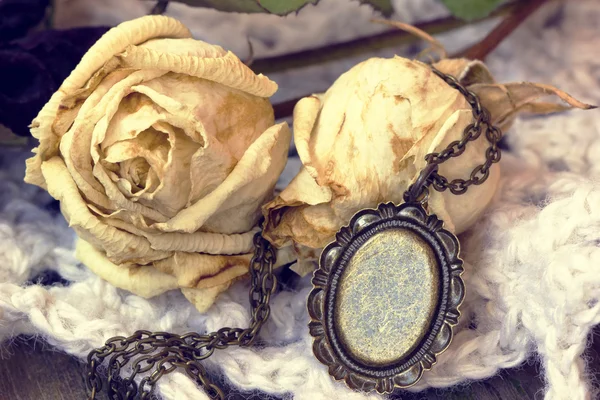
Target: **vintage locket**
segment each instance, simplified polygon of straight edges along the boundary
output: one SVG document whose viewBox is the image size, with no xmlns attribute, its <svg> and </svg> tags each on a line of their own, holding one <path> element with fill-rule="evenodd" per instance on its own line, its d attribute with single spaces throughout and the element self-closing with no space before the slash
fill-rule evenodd
<svg viewBox="0 0 600 400">
<path fill-rule="evenodd" d="M 381 204 L 375 209 L 365 209 L 354 215 L 349 224 L 339 230 L 334 241 L 322 251 L 319 267 L 312 280 L 314 287 L 308 298 L 308 308 L 311 319 L 309 327 L 314 340 L 313 351 L 317 359 L 329 367 L 329 373 L 337 380 L 344 380 L 351 389 L 389 393 L 395 388 L 404 388 L 415 384 L 436 361 L 436 356 L 447 348 L 452 338 L 452 327 L 458 322 L 459 310 L 465 291 L 461 277 L 463 261 L 459 259 L 459 242 L 453 234 L 443 228 L 441 220 L 426 211 L 420 202 L 409 202 L 397 206 L 392 203 Z"/>
</svg>

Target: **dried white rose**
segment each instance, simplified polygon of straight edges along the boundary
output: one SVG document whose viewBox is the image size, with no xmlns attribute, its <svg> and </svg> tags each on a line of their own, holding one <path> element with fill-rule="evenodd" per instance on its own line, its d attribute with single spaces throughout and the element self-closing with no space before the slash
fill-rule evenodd
<svg viewBox="0 0 600 400">
<path fill-rule="evenodd" d="M 265 236 L 279 247 L 293 242 L 301 263 L 295 270 L 302 274 L 310 271 L 319 250 L 333 239 L 335 234 L 358 210 L 375 207 L 382 202 L 402 203 L 403 194 L 426 164 L 425 154 L 440 151 L 453 141 L 460 139 L 466 126 L 473 122 L 472 108 L 461 93 L 442 80 L 424 63 L 399 57 L 389 59 L 373 58 L 358 64 L 337 79 L 327 92 L 302 99 L 294 108 L 294 139 L 303 167 L 287 188 L 263 208 L 267 221 Z M 571 107 L 590 108 L 551 86 L 528 83 L 496 84 L 487 68 L 480 62 L 459 59 L 442 61 L 434 65 L 441 71 L 453 75 L 480 97 L 482 103 L 491 113 L 493 123 L 502 129 L 507 129 L 518 112 L 548 113 Z M 486 182 L 479 186 L 471 186 L 465 194 L 459 196 L 446 192 L 431 191 L 429 202 L 430 211 L 445 221 L 446 228 L 460 234 L 476 221 L 493 197 L 500 175 L 500 167 L 495 163 Z M 488 143 L 484 134 L 468 144 L 463 154 L 440 165 L 439 173 L 449 179 L 468 178 L 473 168 L 484 162 Z M 569 106 L 535 101 L 544 95 L 557 95 Z"/>
<path fill-rule="evenodd" d="M 188 29 L 176 20 L 161 16 L 150 16 L 123 23 L 106 34 L 92 47 L 33 122 L 32 133 L 41 143 L 27 163 L 26 181 L 48 189 L 50 194 L 61 202 L 61 210 L 80 238 L 77 248 L 78 257 L 93 271 L 116 286 L 146 297 L 154 296 L 168 290 L 179 289 L 202 311 L 211 305 L 218 293 L 226 289 L 233 280 L 247 273 L 253 247 L 252 240 L 262 204 L 272 197 L 274 186 L 286 162 L 291 135 L 286 124 L 274 124 L 273 109 L 268 99 L 278 86 L 263 75 L 256 75 L 232 53 L 192 38 Z"/>
</svg>

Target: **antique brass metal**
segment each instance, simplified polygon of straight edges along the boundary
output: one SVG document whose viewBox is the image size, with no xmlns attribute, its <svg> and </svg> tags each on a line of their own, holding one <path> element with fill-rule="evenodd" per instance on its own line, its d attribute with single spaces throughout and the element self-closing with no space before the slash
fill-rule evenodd
<svg viewBox="0 0 600 400">
<path fill-rule="evenodd" d="M 339 231 L 334 242 L 327 246 L 321 255 L 320 266 L 313 278 L 314 288 L 309 296 L 310 331 L 314 339 L 313 349 L 317 358 L 329 367 L 330 374 L 336 379 L 344 379 L 350 388 L 366 391 L 376 390 L 381 393 L 389 393 L 396 387 L 409 387 L 419 380 L 424 370 L 430 369 L 436 360 L 436 355 L 447 349 L 452 337 L 452 326 L 457 323 L 459 315 L 458 308 L 464 297 L 464 286 L 460 275 L 463 271 L 462 262 L 458 257 L 459 245 L 455 236 L 442 228 L 442 222 L 434 215 L 428 215 L 420 203 L 406 203 L 399 206 L 389 203 L 379 205 L 378 210 L 364 210 L 355 215 L 348 226 Z"/>
<path fill-rule="evenodd" d="M 439 275 L 435 255 L 427 243 L 407 229 L 390 229 L 375 234 L 360 247 L 348 263 L 340 279 L 334 312 L 339 338 L 356 357 L 360 361 L 373 366 L 390 364 L 410 353 L 426 334 L 436 308 L 439 289 Z"/>
</svg>

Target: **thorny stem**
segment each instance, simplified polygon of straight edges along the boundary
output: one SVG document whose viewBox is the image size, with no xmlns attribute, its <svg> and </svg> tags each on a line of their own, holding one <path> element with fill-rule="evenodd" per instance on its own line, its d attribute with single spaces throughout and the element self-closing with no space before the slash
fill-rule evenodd
<svg viewBox="0 0 600 400">
<path fill-rule="evenodd" d="M 531 0 L 522 2 L 516 6 L 513 2 L 503 8 L 508 9 L 503 12 L 499 10 L 493 15 L 498 16 L 508 11 L 508 14 L 484 39 L 472 46 L 456 54 L 450 56 L 450 58 L 458 58 L 462 57 L 482 60 L 488 55 L 525 20 L 542 5 L 548 0 Z M 288 117 L 292 115 L 295 104 L 303 97 L 281 102 L 273 106 L 276 119 Z M 432 30 L 423 29 L 423 26 L 434 23 L 435 21 L 415 25 L 429 33 L 437 33 Z M 410 37 L 410 34 L 403 32 L 399 32 Z M 382 48 L 384 47 L 373 47 L 370 49 Z M 351 42 L 346 42 L 341 45 L 345 45 Z M 372 38 L 379 36 L 379 34 L 371 37 Z M 321 51 L 321 49 L 315 49 L 315 51 Z M 252 64 L 253 70 L 256 64 Z M 442 30 L 436 32 L 439 33 L 444 31 Z M 292 56 L 291 54 L 282 57 Z M 363 40 L 368 38 L 358 39 Z M 336 59 L 334 58 L 328 60 Z"/>
</svg>

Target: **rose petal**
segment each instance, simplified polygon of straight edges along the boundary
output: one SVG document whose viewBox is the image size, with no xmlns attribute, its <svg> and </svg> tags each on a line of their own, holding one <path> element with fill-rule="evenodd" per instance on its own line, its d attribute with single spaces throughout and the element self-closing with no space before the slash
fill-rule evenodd
<svg viewBox="0 0 600 400">
<path fill-rule="evenodd" d="M 303 164 L 307 171 L 314 179 L 318 178 L 318 173 L 312 163 L 312 158 L 310 146 L 310 138 L 319 114 L 322 104 L 321 99 L 323 95 L 314 95 L 301 99 L 296 105 L 293 112 L 294 134 L 294 140 L 298 154 Z"/>
<path fill-rule="evenodd" d="M 228 282 L 221 285 L 208 288 L 203 288 L 199 289 L 193 288 L 181 288 L 182 293 L 186 298 L 189 301 L 194 305 L 199 312 L 203 313 L 207 311 L 214 303 L 219 294 L 225 291 L 230 287 L 233 282 Z"/>
<path fill-rule="evenodd" d="M 27 160 L 26 182 L 46 188 L 41 168 L 42 161 L 49 159 L 58 153 L 58 146 L 60 137 L 52 129 L 53 122 L 63 98 L 84 86 L 93 73 L 97 71 L 114 55 L 119 53 L 132 44 L 142 43 L 153 37 L 191 37 L 189 30 L 181 23 L 171 18 L 160 16 L 148 16 L 131 21 L 125 22 L 109 31 L 97 41 L 83 57 L 81 61 L 32 122 L 32 136 L 40 140 L 40 145 L 34 150 L 35 156 Z"/>
<path fill-rule="evenodd" d="M 445 59 L 433 64 L 434 67 L 443 73 L 448 74 L 458 79 L 461 84 L 465 86 L 469 86 L 473 84 L 484 83 L 495 83 L 494 79 L 486 65 L 482 62 L 478 60 L 473 60 L 462 58 L 457 59 Z"/>
<path fill-rule="evenodd" d="M 111 284 L 117 287 L 131 292 L 145 298 L 150 298 L 170 290 L 178 288 L 177 279 L 169 274 L 163 273 L 150 265 L 140 266 L 139 265 L 131 266 L 118 265 L 112 262 L 100 251 L 89 243 L 82 239 L 78 239 L 76 246 L 76 257 L 97 275 Z"/>
<path fill-rule="evenodd" d="M 153 263 L 154 267 L 159 271 L 170 274 L 177 278 L 178 287 L 185 288 L 207 288 L 221 285 L 245 274 L 248 273 L 249 265 L 253 254 L 231 255 L 211 255 L 195 253 L 175 252 L 172 258 L 161 260 Z"/>
<path fill-rule="evenodd" d="M 167 252 L 153 250 L 145 238 L 134 235 L 104 224 L 90 212 L 82 198 L 75 183 L 70 176 L 64 161 L 58 157 L 54 157 L 42 164 L 43 176 L 48 185 L 48 191 L 53 197 L 61 202 L 61 209 L 70 226 L 74 228 L 80 237 L 94 245 L 102 248 L 106 251 L 107 255 L 113 262 L 120 263 L 127 261 L 136 262 L 146 262 L 161 259 L 168 256 Z"/>
<path fill-rule="evenodd" d="M 343 223 L 334 213 L 330 207 L 321 207 L 317 210 L 307 206 L 313 206 L 330 202 L 332 198 L 332 191 L 326 186 L 319 186 L 304 166 L 298 174 L 283 191 L 272 201 L 263 207 L 263 212 L 265 216 L 265 226 L 264 237 L 280 248 L 288 242 L 290 237 L 301 243 L 310 243 L 311 247 L 322 247 L 321 243 L 327 241 L 339 228 L 338 224 Z"/>
<path fill-rule="evenodd" d="M 135 68 L 144 68 L 168 71 L 206 79 L 261 97 L 269 97 L 277 91 L 277 84 L 261 74 L 256 75 L 231 52 L 218 51 L 218 46 L 211 46 L 213 49 L 207 49 L 205 45 L 192 39 L 175 41 L 163 38 L 160 43 L 153 41 L 148 42 L 140 46 L 130 46 L 120 57 L 124 66 Z M 195 49 L 190 52 L 189 48 Z"/>
<path fill-rule="evenodd" d="M 256 228 L 250 231 L 238 234 L 226 234 L 205 232 L 183 233 L 176 232 L 160 233 L 153 232 L 153 229 L 140 227 L 143 226 L 144 221 L 135 221 L 135 216 L 121 211 L 113 213 L 110 215 L 99 215 L 98 217 L 102 222 L 138 236 L 145 237 L 149 241 L 152 248 L 156 250 L 175 251 L 179 251 L 195 253 L 222 254 L 230 255 L 248 253 L 254 250 L 253 240 L 255 233 L 260 230 Z"/>
<path fill-rule="evenodd" d="M 232 233 L 247 231 L 254 226 L 259 215 L 258 208 L 271 193 L 275 184 L 285 165 L 291 135 L 286 123 L 275 125 L 268 129 L 252 144 L 227 178 L 215 190 L 187 208 L 181 211 L 167 222 L 153 225 L 158 229 L 165 232 L 185 232 L 190 233 L 196 231 L 202 226 L 205 230 Z"/>
</svg>

